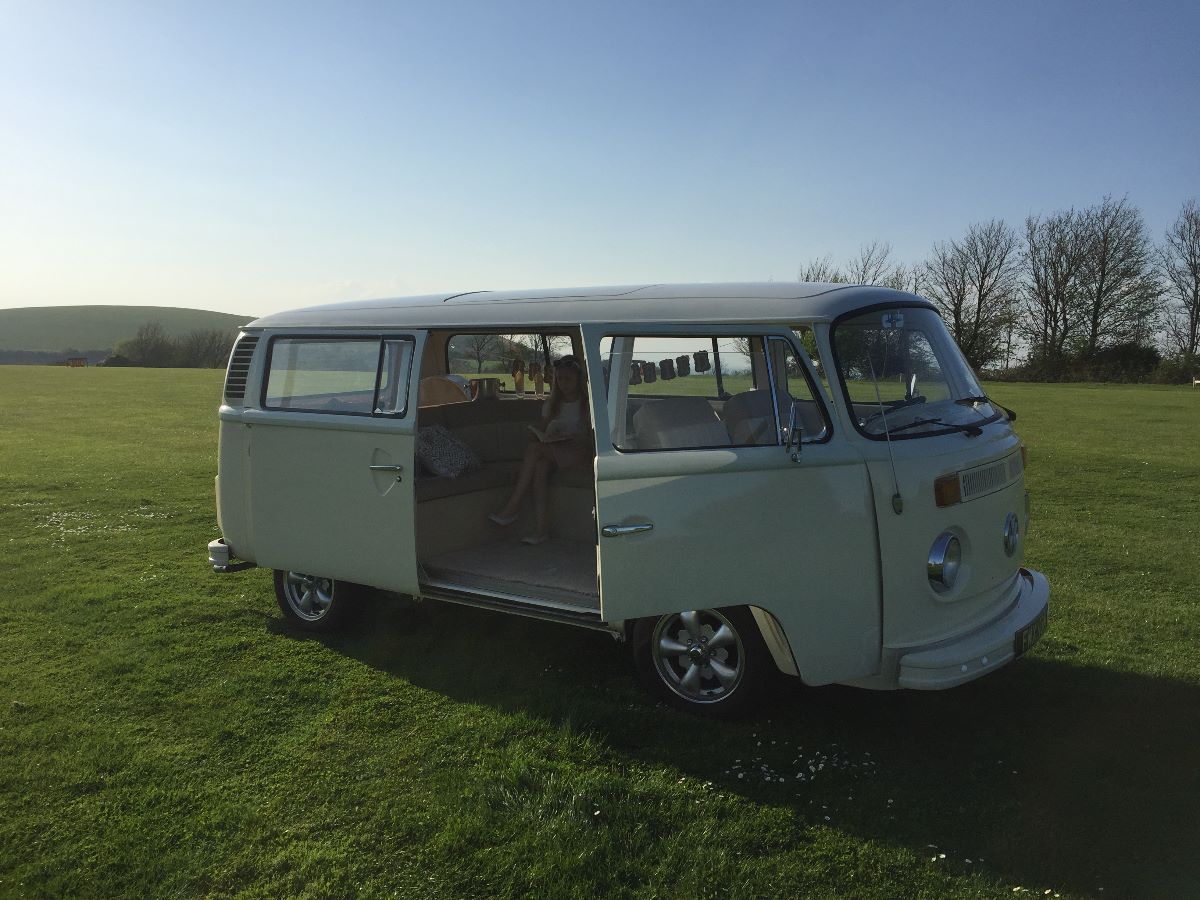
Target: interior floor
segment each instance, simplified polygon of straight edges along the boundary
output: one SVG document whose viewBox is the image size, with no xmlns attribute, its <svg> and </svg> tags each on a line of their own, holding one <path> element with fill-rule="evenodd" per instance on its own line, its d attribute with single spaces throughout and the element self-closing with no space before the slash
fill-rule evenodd
<svg viewBox="0 0 1200 900">
<path fill-rule="evenodd" d="M 595 544 L 552 537 L 540 545 L 523 544 L 516 535 L 497 541 L 443 553 L 421 560 L 430 579 L 465 588 L 535 598 L 589 610 L 599 611 L 600 605 L 596 574 Z"/>
</svg>

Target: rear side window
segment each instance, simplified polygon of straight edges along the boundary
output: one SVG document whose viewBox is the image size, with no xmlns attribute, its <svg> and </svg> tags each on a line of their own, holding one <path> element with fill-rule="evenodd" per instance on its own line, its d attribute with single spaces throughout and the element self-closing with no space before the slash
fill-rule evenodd
<svg viewBox="0 0 1200 900">
<path fill-rule="evenodd" d="M 447 346 L 448 373 L 472 380 L 479 378 L 498 378 L 501 392 L 540 395 L 550 389 L 554 363 L 564 356 L 572 353 L 572 341 L 569 335 L 548 333 L 509 333 L 480 332 L 454 335 L 449 340 Z"/>
<path fill-rule="evenodd" d="M 407 404 L 407 390 L 413 347 L 412 339 L 379 339 L 277 338 L 271 342 L 263 404 L 266 409 L 360 415 L 403 415 Z"/>
</svg>

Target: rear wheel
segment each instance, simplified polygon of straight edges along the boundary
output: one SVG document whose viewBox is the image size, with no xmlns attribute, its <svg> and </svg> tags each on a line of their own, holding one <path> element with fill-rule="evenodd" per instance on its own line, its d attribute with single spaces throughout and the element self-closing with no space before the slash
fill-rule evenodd
<svg viewBox="0 0 1200 900">
<path fill-rule="evenodd" d="M 274 570 L 274 586 L 279 607 L 290 626 L 301 630 L 317 632 L 333 632 L 346 625 L 357 610 L 356 585 L 291 571 Z"/>
<path fill-rule="evenodd" d="M 745 606 L 686 611 L 638 620 L 634 627 L 632 645 L 639 680 L 653 693 L 678 708 L 702 715 L 726 718 L 744 714 L 759 700 L 771 674 L 769 654 L 751 614 Z"/>
</svg>

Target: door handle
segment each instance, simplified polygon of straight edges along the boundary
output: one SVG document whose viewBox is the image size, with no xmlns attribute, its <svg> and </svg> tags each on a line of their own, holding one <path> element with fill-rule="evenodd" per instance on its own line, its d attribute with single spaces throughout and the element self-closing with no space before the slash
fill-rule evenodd
<svg viewBox="0 0 1200 900">
<path fill-rule="evenodd" d="M 621 525 L 606 525 L 602 527 L 601 532 L 604 537 L 615 537 L 646 532 L 653 530 L 653 524 L 649 523 L 637 523 L 639 524 Z"/>
<path fill-rule="evenodd" d="M 371 464 L 367 467 L 373 472 L 384 472 L 394 474 L 397 483 L 402 481 L 403 466 L 396 464 Z"/>
</svg>

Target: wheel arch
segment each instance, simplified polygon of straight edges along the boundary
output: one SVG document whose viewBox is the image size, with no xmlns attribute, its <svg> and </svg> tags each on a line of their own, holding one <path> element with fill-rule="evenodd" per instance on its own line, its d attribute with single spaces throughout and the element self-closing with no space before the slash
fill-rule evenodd
<svg viewBox="0 0 1200 900">
<path fill-rule="evenodd" d="M 761 637 L 768 650 L 777 669 L 783 674 L 800 677 L 800 671 L 785 632 L 778 620 L 768 609 L 752 604 L 743 604 L 750 610 Z M 632 646 L 633 632 L 638 619 L 628 619 L 623 622 L 623 641 Z"/>
</svg>

